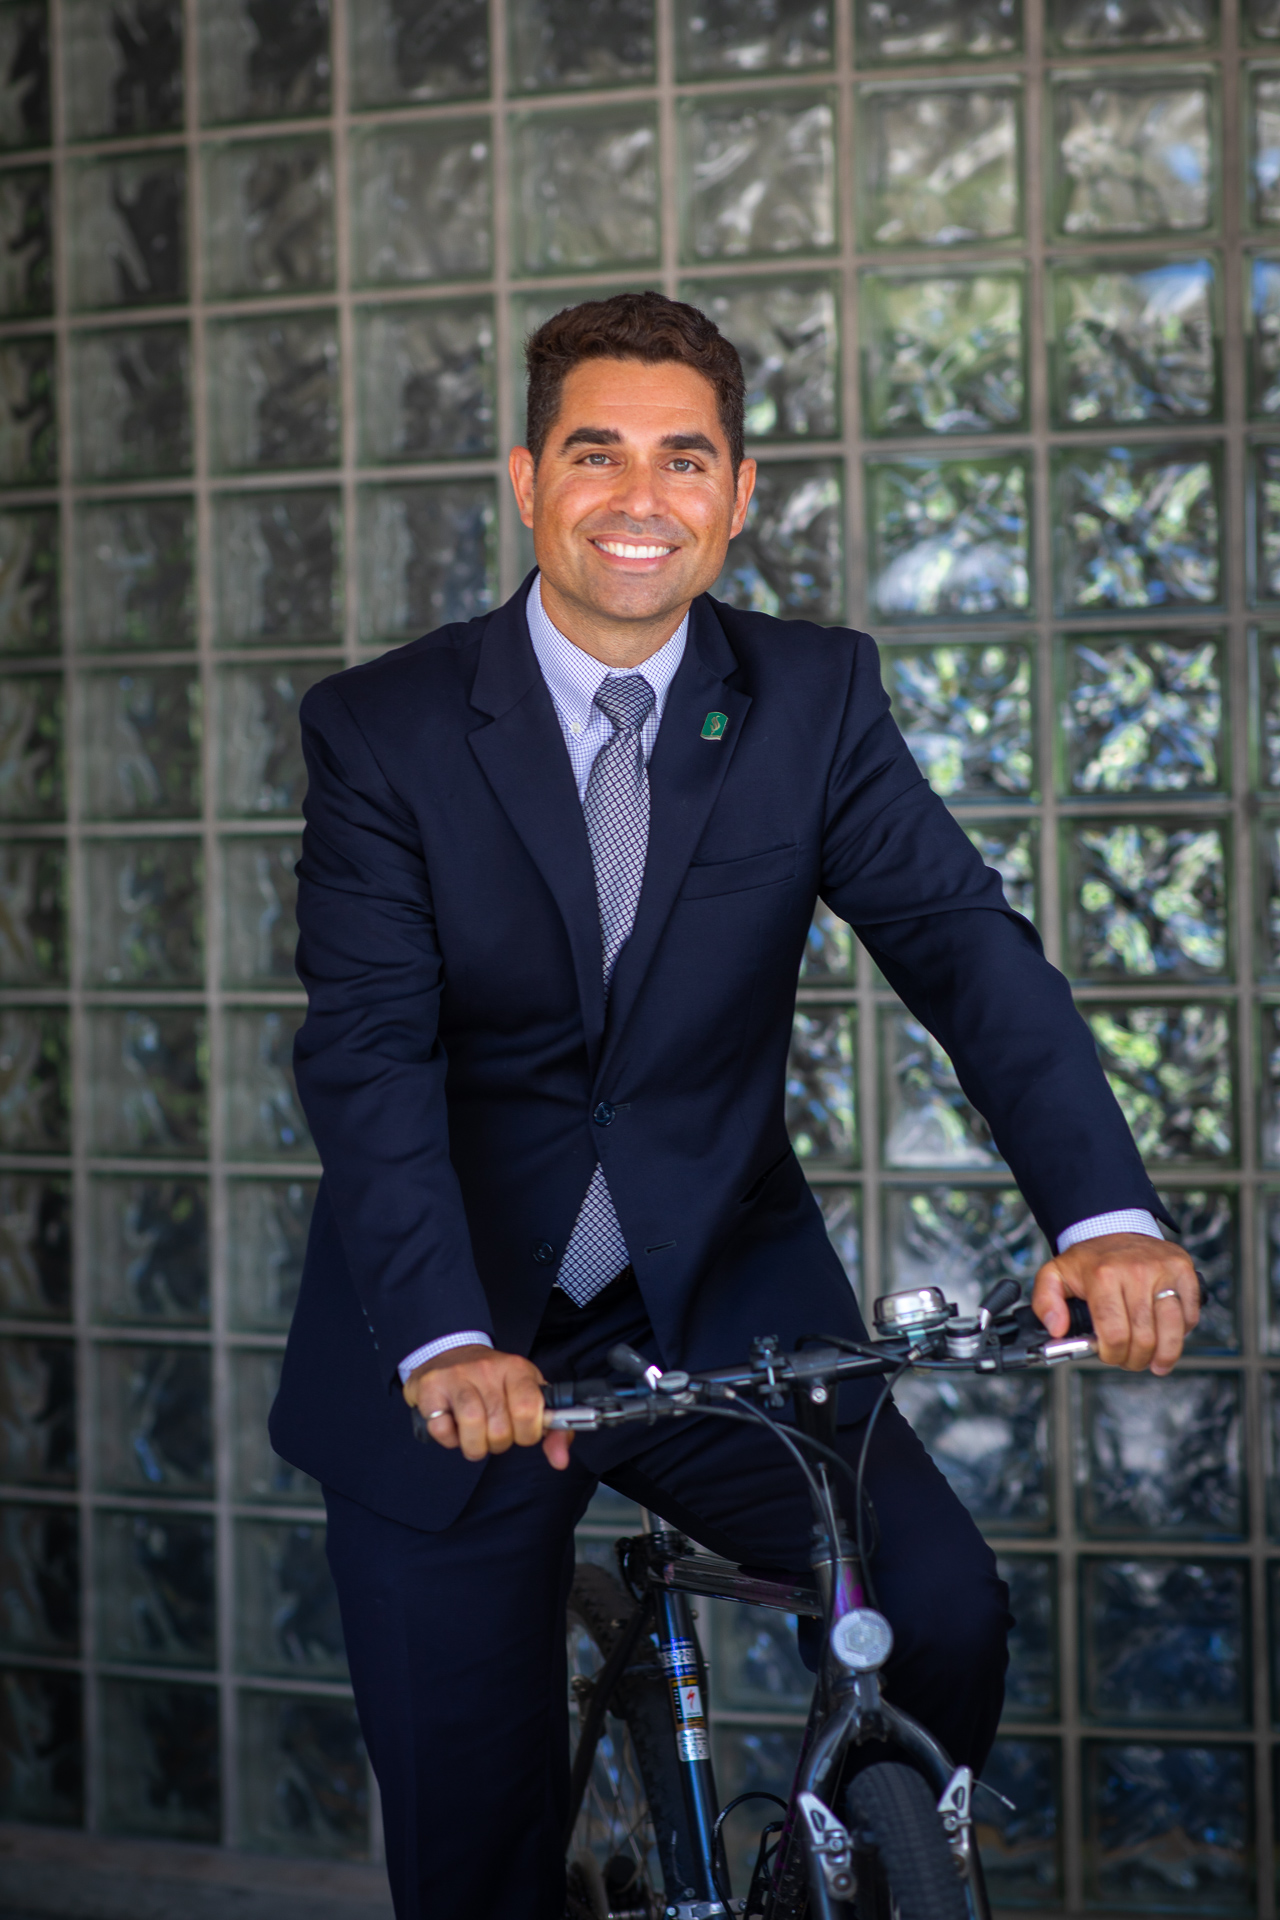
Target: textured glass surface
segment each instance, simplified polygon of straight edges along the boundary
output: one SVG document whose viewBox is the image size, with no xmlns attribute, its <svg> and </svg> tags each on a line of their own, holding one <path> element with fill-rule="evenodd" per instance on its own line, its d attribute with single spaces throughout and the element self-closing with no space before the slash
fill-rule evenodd
<svg viewBox="0 0 1280 1920">
<path fill-rule="evenodd" d="M 882 619 L 915 623 L 925 619 L 1015 616 L 1031 608 L 1029 564 L 1029 479 L 1024 457 L 963 457 L 940 461 L 920 456 L 867 462 L 868 529 L 874 605 Z"/>
<path fill-rule="evenodd" d="M 710 1647 L 711 1697 L 713 1706 L 741 1711 L 806 1713 L 813 1690 L 813 1677 L 801 1662 L 797 1648 L 795 1617 L 761 1607 L 749 1607 L 728 1602 L 699 1602 L 699 1618 L 708 1622 L 711 1636 L 704 1635 L 704 1643 Z"/>
<path fill-rule="evenodd" d="M 85 849 L 85 881 L 88 906 L 86 972 L 90 984 L 108 986 L 149 984 L 166 988 L 200 984 L 202 977 L 203 863 L 196 844 L 177 838 L 141 841 L 114 839 L 90 842 Z"/>
<path fill-rule="evenodd" d="M 108 1832 L 194 1841 L 217 1841 L 220 1825 L 218 1694 L 212 1687 L 109 1679 L 101 1687 L 102 1741 L 111 1763 L 101 1768 L 101 1809 L 103 1825 Z"/>
<path fill-rule="evenodd" d="M 703 98 L 687 104 L 682 122 L 685 193 L 683 250 L 687 259 L 704 260 L 822 251 L 832 246 L 835 236 L 834 103 L 823 93 L 776 96 L 754 95 Z"/>
<path fill-rule="evenodd" d="M 1235 1149 L 1235 1123 L 1231 1079 L 1231 1041 L 1229 1016 L 1225 1006 L 1189 1005 L 1090 1007 L 1085 1011 L 1109 1080 L 1144 1159 L 1175 1163 L 1228 1158 Z"/>
<path fill-rule="evenodd" d="M 910 87 L 868 87 L 861 89 L 859 190 L 864 243 L 879 246 L 944 245 L 1012 237 L 1021 224 L 1018 94 L 1011 88 L 987 83 L 927 84 Z"/>
<path fill-rule="evenodd" d="M 1202 1306 L 1199 1324 L 1188 1337 L 1187 1351 L 1198 1353 L 1234 1353 L 1240 1349 L 1239 1282 L 1240 1250 L 1236 1195 L 1223 1190 L 1183 1189 L 1164 1192 L 1161 1197 L 1175 1224 L 1175 1230 L 1199 1272 L 1209 1297 Z"/>
<path fill-rule="evenodd" d="M 893 702 L 894 715 L 921 770 L 936 792 L 947 798 L 1028 796 L 1033 786 L 1031 663 L 1025 647 L 991 644 L 884 650 L 881 676 Z"/>
<path fill-rule="evenodd" d="M 996 1281 L 1007 1276 L 1020 1279 L 1026 1298 L 1047 1250 L 1025 1201 L 1015 1189 L 942 1187 L 919 1189 L 890 1187 L 883 1195 L 884 1219 L 882 1289 L 887 1292 L 934 1285 L 964 1314 L 976 1313 L 981 1300 Z"/>
<path fill-rule="evenodd" d="M 733 605 L 784 618 L 801 618 L 828 625 L 842 619 L 844 600 L 842 466 L 836 461 L 762 463 L 744 529 L 731 544 L 724 570 L 711 592 Z"/>
<path fill-rule="evenodd" d="M 54 350 L 52 341 L 42 337 L 5 341 L 0 347 L 0 486 L 39 486 L 56 480 L 58 469 Z"/>
<path fill-rule="evenodd" d="M 942 276 L 914 273 L 863 275 L 861 306 L 864 402 L 868 430 L 874 434 L 967 433 L 1005 431 L 1024 425 L 1025 398 L 1022 278 L 1019 273 L 986 271 Z"/>
<path fill-rule="evenodd" d="M 68 1320 L 71 1310 L 71 1200 L 69 1183 L 58 1177 L 5 1174 L 0 1177 L 0 1313 L 26 1319 Z"/>
<path fill-rule="evenodd" d="M 184 325 L 161 325 L 145 328 L 76 333 L 72 341 L 71 359 L 76 445 L 75 461 L 78 478 L 88 481 L 126 480 L 179 475 L 190 471 L 192 459 L 189 337 Z"/>
<path fill-rule="evenodd" d="M 508 12 L 512 87 L 524 92 L 557 91 L 563 88 L 635 84 L 655 77 L 655 21 L 652 0 L 511 0 Z"/>
<path fill-rule="evenodd" d="M 339 362 L 336 316 L 309 314 L 227 323 L 209 330 L 213 464 L 221 471 L 254 471 L 266 468 L 307 468 L 336 463 L 340 453 Z"/>
<path fill-rule="evenodd" d="M 297 1094 L 292 1067 L 293 1041 L 304 1017 L 301 1009 L 230 1009 L 225 1016 L 224 1052 L 226 1067 L 224 1098 L 226 1152 L 235 1159 L 313 1157 L 315 1152 Z"/>
<path fill-rule="evenodd" d="M 1182 1369 L 1165 1379 L 1109 1371 L 1077 1378 L 1081 1440 L 1076 1463 L 1078 1501 L 1082 1526 L 1092 1534 L 1204 1539 L 1239 1538 L 1245 1528 L 1247 1511 L 1241 1445 L 1241 1399 L 1239 1377 L 1228 1373 L 1196 1373 Z"/>
<path fill-rule="evenodd" d="M 1071 238 L 1203 230 L 1213 219 L 1215 192 L 1212 155 L 1212 99 L 1208 78 L 1198 70 L 1156 69 L 1148 73 L 1068 75 L 1054 87 L 1056 179 L 1054 186 L 1055 223 L 1061 233 Z"/>
<path fill-rule="evenodd" d="M 856 1296 L 860 1293 L 861 1267 L 861 1195 L 856 1187 L 824 1184 L 815 1190 L 829 1240 L 835 1249 L 850 1285 Z"/>
<path fill-rule="evenodd" d="M 894 64 L 915 60 L 939 60 L 959 56 L 979 57 L 1015 51 L 1021 43 L 1021 0 L 975 0 L 960 8 L 948 0 L 857 0 L 854 23 L 859 64 Z"/>
<path fill-rule="evenodd" d="M 1037 914 L 1036 855 L 1038 836 L 1035 826 L 1018 821 L 992 821 L 965 825 L 966 836 L 988 866 L 1000 876 L 1006 900 L 1018 912 L 1035 923 Z"/>
<path fill-rule="evenodd" d="M 108 1661 L 134 1665 L 209 1667 L 216 1663 L 215 1522 L 205 1517 L 133 1512 L 96 1515 L 99 1656 Z"/>
<path fill-rule="evenodd" d="M 1223 763 L 1224 695 L 1220 640 L 1196 636 L 1159 638 L 1137 635 L 1070 637 L 1063 644 L 1063 694 L 1059 725 L 1065 787 L 1076 793 L 1198 793 L 1220 788 L 1226 772 Z"/>
<path fill-rule="evenodd" d="M 851 981 L 856 970 L 854 937 L 849 925 L 819 900 L 807 940 L 800 975 L 801 983 L 811 987 Z"/>
<path fill-rule="evenodd" d="M 367 1857 L 369 1772 L 354 1707 L 346 1700 L 245 1692 L 240 1695 L 241 1745 L 239 1775 L 246 1798 L 246 1844 L 257 1851 L 337 1857 Z"/>
<path fill-rule="evenodd" d="M 178 303 L 186 297 L 186 169 L 181 157 L 166 152 L 83 164 L 71 171 L 69 214 L 74 238 L 70 257 L 72 305 L 82 309 Z"/>
<path fill-rule="evenodd" d="M 336 644 L 342 635 L 342 513 L 338 491 L 309 489 L 300 491 L 225 494 L 214 498 L 218 639 L 223 646 L 236 647 L 309 641 Z"/>
<path fill-rule="evenodd" d="M 0 1670 L 0 1812 L 7 1819 L 57 1826 L 78 1825 L 83 1817 L 82 1682 L 80 1676 L 69 1672 Z"/>
<path fill-rule="evenodd" d="M 75 1349 L 67 1341 L 0 1339 L 0 1479 L 10 1484 L 40 1487 L 73 1488 L 77 1477 Z"/>
<path fill-rule="evenodd" d="M 87 502 L 79 507 L 75 521 L 76 572 L 75 629 L 80 649 L 179 649 L 191 646 L 195 640 L 194 515 L 189 500 L 167 499 Z"/>
<path fill-rule="evenodd" d="M 1086 1746 L 1086 1890 L 1091 1900 L 1110 1907 L 1200 1911 L 1237 1911 L 1250 1905 L 1253 1891 L 1252 1754 L 1241 1747 L 1098 1743 Z"/>
<path fill-rule="evenodd" d="M 592 268 L 618 263 L 640 264 L 653 260 L 658 250 L 659 226 L 656 128 L 652 108 L 628 106 L 606 112 L 595 110 L 527 116 L 512 122 L 513 175 L 512 179 L 513 265 L 517 273 L 538 273 L 571 268 Z"/>
<path fill-rule="evenodd" d="M 0 17 L 0 148 L 47 145 L 50 137 L 50 86 L 47 6 L 39 0 L 34 4 L 7 5 Z"/>
<path fill-rule="evenodd" d="M 325 1528 L 308 1523 L 242 1521 L 236 1533 L 237 1582 L 237 1665 L 246 1673 L 345 1680 L 347 1667 L 337 1596 L 325 1556 Z"/>
<path fill-rule="evenodd" d="M 105 1322 L 202 1326 L 209 1317 L 208 1193 L 204 1181 L 180 1179 L 98 1178 L 91 1183 L 89 1206 L 89 1267 L 95 1317 Z"/>
<path fill-rule="evenodd" d="M 70 1150 L 69 1084 L 69 1036 L 66 1015 L 54 1009 L 9 1007 L 0 1012 L 0 1150 L 11 1152 L 60 1153 Z"/>
<path fill-rule="evenodd" d="M 901 1006 L 881 1009 L 881 1026 L 885 1087 L 883 1099 L 884 1159 L 887 1166 L 902 1168 L 993 1169 L 1001 1164 L 984 1120 L 966 1099 L 947 1056 L 932 1035 Z"/>
<path fill-rule="evenodd" d="M 1220 598 L 1219 557 L 1218 463 L 1213 449 L 1161 446 L 1157 448 L 1072 449 L 1056 455 L 1054 508 L 1056 596 L 1062 612 L 1211 606 Z"/>
<path fill-rule="evenodd" d="M 745 377 L 745 428 L 748 439 L 833 438 L 840 430 L 838 321 L 835 286 L 830 276 L 797 276 L 685 283 L 680 295 L 711 317 L 738 349 Z"/>
<path fill-rule="evenodd" d="M 267 1418 L 279 1384 L 281 1356 L 278 1352 L 246 1351 L 235 1353 L 232 1359 L 234 1475 L 234 1491 L 239 1500 L 276 1505 L 316 1505 L 322 1500 L 319 1484 L 274 1453 L 268 1437 Z"/>
<path fill-rule="evenodd" d="M 290 118 L 327 112 L 330 102 L 329 0 L 202 0 L 199 7 L 201 95 L 201 117 L 206 124 Z"/>
<path fill-rule="evenodd" d="M 220 677 L 219 742 L 221 810 L 227 815 L 299 814 L 306 781 L 296 712 L 305 691 L 337 666 L 307 663 L 296 666 L 279 665 L 228 670 Z"/>
<path fill-rule="evenodd" d="M 911 1375 L 894 1389 L 897 1403 L 960 1498 L 980 1525 L 1036 1533 L 1048 1531 L 1052 1518 L 1052 1474 L 1049 1450 L 1048 1407 L 1044 1382 L 1021 1375 L 978 1379 L 962 1376 L 923 1379 Z"/>
<path fill-rule="evenodd" d="M 286 1332 L 296 1300 L 317 1186 L 314 1181 L 238 1179 L 228 1185 L 227 1260 L 233 1323 L 247 1331 Z"/>
<path fill-rule="evenodd" d="M 104 1154 L 171 1158 L 200 1156 L 207 1150 L 207 1041 L 203 1016 L 184 1009 L 119 1010 L 96 1007 L 88 1017 L 89 1096 L 87 1106 L 91 1150 Z"/>
<path fill-rule="evenodd" d="M 481 120 L 395 125 L 356 132 L 352 142 L 352 194 L 355 211 L 354 274 L 360 284 L 390 284 L 482 275 L 490 270 L 492 224 L 489 123 Z"/>
<path fill-rule="evenodd" d="M 199 813 L 201 717 L 199 680 L 183 669 L 145 668 L 83 675 L 80 684 L 82 723 L 81 775 L 84 810 L 89 817 L 103 819 L 190 817 Z"/>
<path fill-rule="evenodd" d="M 1061 266 L 1053 270 L 1053 325 L 1052 360 L 1055 423 L 1066 427 L 1207 420 L 1218 416 L 1220 405 L 1213 266 L 1208 260 L 1187 260 L 1126 268 L 1096 262 L 1083 270 Z"/>
<path fill-rule="evenodd" d="M 1259 1009 L 1260 1034 L 1262 1046 L 1260 1104 L 1261 1151 L 1264 1162 L 1269 1165 L 1280 1164 L 1280 1006 L 1265 1005 Z"/>
<path fill-rule="evenodd" d="M 0 1645 L 5 1652 L 74 1657 L 80 1650 L 80 1558 L 77 1515 L 74 1508 L 25 1504 L 0 1506 Z"/>
<path fill-rule="evenodd" d="M 801 1159 L 848 1160 L 857 1154 L 857 1136 L 855 1102 L 855 1016 L 850 1009 L 799 1009 L 795 1014 L 786 1085 L 786 1118 L 793 1145 Z"/>
<path fill-rule="evenodd" d="M 300 853 L 300 842 L 255 837 L 222 841 L 223 896 L 226 903 L 223 979 L 226 984 L 239 987 L 293 987 L 296 983 L 294 956 L 297 939 L 295 912 L 297 892 L 296 866 Z"/>
<path fill-rule="evenodd" d="M 67 969 L 66 936 L 67 859 L 61 847 L 43 842 L 6 841 L 0 845 L 0 986 L 53 986 L 65 981 Z"/>
<path fill-rule="evenodd" d="M 974 1796 L 975 1832 L 987 1884 L 995 1905 L 1005 1907 L 1057 1905 L 1061 1900 L 1060 1756 L 1056 1740 L 998 1738 L 980 1778 L 994 1791 Z"/>
<path fill-rule="evenodd" d="M 1226 856 L 1221 828 L 1203 823 L 1176 825 L 1108 821 L 1074 822 L 1063 828 L 1063 875 L 1068 971 L 1080 980 L 1137 977 L 1187 981 L 1222 976 L 1229 970 Z"/>
<path fill-rule="evenodd" d="M 1257 602 L 1269 603 L 1280 599 L 1280 447 L 1261 445 L 1252 449 L 1254 550 L 1251 555 L 1253 597 Z"/>
<path fill-rule="evenodd" d="M 59 565 L 57 513 L 48 509 L 0 513 L 0 653 L 34 653 L 55 650 L 59 634 Z"/>
<path fill-rule="evenodd" d="M 492 302 L 475 300 L 361 309 L 357 325 L 357 367 L 362 458 L 374 466 L 397 461 L 463 457 L 493 452 L 495 444 L 494 329 Z"/>
<path fill-rule="evenodd" d="M 497 515 L 493 484 L 487 480 L 418 483 L 361 488 L 359 496 L 360 635 L 366 641 L 404 642 L 451 621 L 466 621 L 491 608 L 497 601 Z"/>
<path fill-rule="evenodd" d="M 1254 219 L 1261 226 L 1271 226 L 1280 220 L 1280 77 L 1274 69 L 1260 68 L 1250 75 L 1253 112 L 1251 116 L 1252 145 L 1250 183 Z"/>
<path fill-rule="evenodd" d="M 35 821 L 60 818 L 64 810 L 63 773 L 63 696 L 61 678 L 52 674 L 27 677 L 0 676 L 0 818 L 8 822 Z"/>
<path fill-rule="evenodd" d="M 208 293 L 217 296 L 306 292 L 330 287 L 334 277 L 333 172 L 328 139 L 319 135 L 281 140 L 242 141 L 209 147 L 204 155 L 205 265 Z"/>
<path fill-rule="evenodd" d="M 1189 1721 L 1205 1724 L 1241 1725 L 1249 1715 L 1246 1569 L 1240 1563 L 1216 1560 L 1201 1562 L 1142 1558 L 1138 1560 L 1085 1560 L 1083 1567 L 1083 1705 L 1097 1720 L 1147 1723 Z"/>
<path fill-rule="evenodd" d="M 418 0 L 363 0 L 347 13 L 352 105 L 364 108 L 469 96 L 487 91 L 489 74 L 488 7 L 485 0 L 445 0 L 427 7 Z"/>
<path fill-rule="evenodd" d="M 203 1347 L 147 1345 L 101 1345 L 96 1349 L 98 1414 L 94 1476 L 98 1487 L 121 1493 L 211 1498 L 214 1486 L 210 1355 Z"/>
<path fill-rule="evenodd" d="M 1119 46 L 1152 47 L 1201 43 L 1211 39 L 1216 29 L 1217 7 L 1213 0 L 1054 0 L 1051 8 L 1055 41 L 1065 49 L 1084 51 L 1101 50 Z"/>
<path fill-rule="evenodd" d="M 1246 0 L 1242 10 L 1242 17 L 1251 37 L 1263 42 L 1273 41 L 1280 37 L 1280 11 L 1275 0 Z"/>
<path fill-rule="evenodd" d="M 1247 322 L 1246 359 L 1250 413 L 1267 421 L 1280 415 L 1280 259 L 1254 258 L 1250 265 L 1250 309 Z"/>
<path fill-rule="evenodd" d="M 63 11 L 63 48 L 68 136 L 73 139 L 160 133 L 180 128 L 183 120 L 183 8 L 181 0 L 65 0 Z"/>
<path fill-rule="evenodd" d="M 0 176 L 0 316 L 14 319 L 50 313 L 53 303 L 52 176 L 47 168 L 9 171 Z M 0 49 L 3 43 L 3 20 L 0 16 Z M 3 103 L 0 95 L 0 123 L 3 119 Z M 4 57 L 0 50 L 0 68 Z"/>
<path fill-rule="evenodd" d="M 680 79 L 748 77 L 758 73 L 801 69 L 829 64 L 832 54 L 833 20 L 830 0 L 676 0 L 677 72 Z"/>
<path fill-rule="evenodd" d="M 996 1568 L 1009 1587 L 1009 1607 L 1016 1623 L 1009 1640 L 1010 1661 L 1005 1685 L 1005 1713 L 1015 1719 L 1051 1718 L 1057 1711 L 1057 1562 L 1049 1556 L 999 1555 Z"/>
</svg>

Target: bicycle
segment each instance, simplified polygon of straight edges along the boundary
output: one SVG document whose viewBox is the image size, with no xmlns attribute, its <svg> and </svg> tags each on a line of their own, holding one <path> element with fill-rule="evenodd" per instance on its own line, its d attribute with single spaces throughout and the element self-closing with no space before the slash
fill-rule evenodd
<svg viewBox="0 0 1280 1920">
<path fill-rule="evenodd" d="M 579 1431 L 700 1414 L 764 1423 L 792 1453 L 803 1474 L 815 1515 L 812 1583 L 764 1580 L 703 1552 L 666 1526 L 617 1543 L 621 1582 L 600 1567 L 578 1566 L 569 1607 L 570 1662 L 578 1717 L 567 1827 L 570 1920 L 715 1920 L 718 1915 L 775 1920 L 991 1920 L 974 1832 L 972 1771 L 954 1765 L 929 1732 L 883 1697 L 879 1675 L 892 1649 L 892 1629 L 875 1605 L 868 1563 L 863 1477 L 871 1433 L 893 1385 L 908 1369 L 992 1373 L 1059 1364 L 1096 1353 L 1087 1306 L 1073 1301 L 1070 1333 L 1054 1340 L 1019 1299 L 1019 1283 L 1005 1279 L 967 1319 L 933 1286 L 880 1297 L 873 1310 L 876 1338 L 863 1344 L 821 1335 L 785 1353 L 773 1336 L 755 1339 L 748 1364 L 695 1374 L 661 1370 L 624 1345 L 610 1350 L 609 1363 L 624 1380 L 547 1383 L 545 1426 Z M 790 1797 L 748 1793 L 719 1806 L 707 1715 L 707 1673 L 689 1601 L 696 1596 L 760 1605 L 823 1620 L 823 1653 Z M 731 1897 L 723 1825 L 735 1807 L 754 1799 L 775 1800 L 782 1816 L 764 1825 L 746 1899 Z M 856 1470 L 834 1451 L 837 1386 L 876 1374 L 888 1381 L 868 1420 Z M 856 1541 L 850 1539 L 832 1493 L 832 1470 L 852 1480 Z M 873 1741 L 896 1755 L 857 1766 L 857 1748 Z M 777 1419 L 790 1397 L 794 1425 Z"/>
</svg>

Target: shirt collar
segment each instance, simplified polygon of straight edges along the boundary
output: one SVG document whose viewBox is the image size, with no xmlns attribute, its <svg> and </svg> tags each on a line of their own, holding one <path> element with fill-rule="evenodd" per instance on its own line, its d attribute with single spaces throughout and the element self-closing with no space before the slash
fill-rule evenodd
<svg viewBox="0 0 1280 1920">
<path fill-rule="evenodd" d="M 558 710 L 568 722 L 584 728 L 593 715 L 595 693 L 612 670 L 574 644 L 555 627 L 543 607 L 540 589 L 540 575 L 536 573 L 525 604 L 530 636 L 541 672 Z M 655 692 L 655 720 L 661 720 L 667 693 L 682 660 L 687 638 L 688 613 L 668 641 L 635 671 L 641 673 Z"/>
</svg>

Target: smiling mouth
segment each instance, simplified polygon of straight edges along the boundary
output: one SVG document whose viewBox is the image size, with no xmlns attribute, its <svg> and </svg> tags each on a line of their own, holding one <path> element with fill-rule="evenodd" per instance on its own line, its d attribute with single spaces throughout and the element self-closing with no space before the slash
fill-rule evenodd
<svg viewBox="0 0 1280 1920">
<path fill-rule="evenodd" d="M 603 539 L 597 539 L 591 542 L 600 550 L 614 557 L 636 560 L 653 560 L 662 558 L 677 550 L 674 545 Z"/>
</svg>

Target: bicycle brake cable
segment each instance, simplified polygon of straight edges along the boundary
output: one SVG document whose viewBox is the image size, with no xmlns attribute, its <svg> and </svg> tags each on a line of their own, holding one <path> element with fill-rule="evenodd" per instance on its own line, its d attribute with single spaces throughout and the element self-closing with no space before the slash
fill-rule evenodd
<svg viewBox="0 0 1280 1920">
<path fill-rule="evenodd" d="M 871 1606 L 879 1610 L 874 1578 L 870 1569 L 869 1559 L 864 1550 L 864 1521 L 863 1506 L 865 1471 L 872 1437 L 876 1423 L 895 1386 L 912 1364 L 910 1356 L 886 1381 L 868 1419 L 867 1425 L 859 1455 L 855 1492 L 855 1518 L 857 1549 L 864 1590 Z"/>
</svg>

